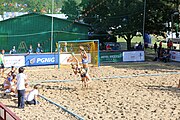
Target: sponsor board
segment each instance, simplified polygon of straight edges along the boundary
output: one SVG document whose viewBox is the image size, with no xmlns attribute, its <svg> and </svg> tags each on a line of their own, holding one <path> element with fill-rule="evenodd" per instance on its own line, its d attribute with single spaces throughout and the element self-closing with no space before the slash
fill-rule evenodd
<svg viewBox="0 0 180 120">
<path fill-rule="evenodd" d="M 4 65 L 5 67 L 9 67 L 13 66 L 18 67 L 25 66 L 25 56 L 4 56 Z"/>
<path fill-rule="evenodd" d="M 26 60 L 25 65 L 28 66 L 38 66 L 53 65 L 58 65 L 59 60 L 58 55 L 59 54 L 31 54 L 27 56 L 26 55 Z M 70 59 L 73 59 L 71 54 L 60 54 L 60 64 L 70 64 L 71 62 L 75 62 Z M 89 59 L 88 61 L 90 64 L 91 60 L 91 54 L 88 53 L 88 57 Z M 80 58 L 80 54 L 77 54 L 76 57 L 78 58 L 80 63 L 81 63 Z"/>
<path fill-rule="evenodd" d="M 180 51 L 170 51 L 171 57 L 170 56 L 171 60 L 175 61 L 180 62 Z"/>
<path fill-rule="evenodd" d="M 100 61 L 101 63 L 114 62 L 122 62 L 122 56 L 123 58 L 122 53 L 123 52 L 100 52 Z"/>
<path fill-rule="evenodd" d="M 128 52 L 123 52 L 123 61 L 126 62 L 138 62 L 145 61 L 144 51 L 126 51 Z"/>
<path fill-rule="evenodd" d="M 57 65 L 58 63 L 58 54 L 31 54 L 27 56 L 26 55 L 26 60 L 25 65 L 28 66 L 36 66 L 51 65 Z"/>
</svg>

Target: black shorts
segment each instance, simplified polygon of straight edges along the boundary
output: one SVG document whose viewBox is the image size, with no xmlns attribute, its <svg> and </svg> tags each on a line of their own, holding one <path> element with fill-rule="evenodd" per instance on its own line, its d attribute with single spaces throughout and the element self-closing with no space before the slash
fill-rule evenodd
<svg viewBox="0 0 180 120">
<path fill-rule="evenodd" d="M 0 64 L 0 69 L 4 69 L 5 68 L 3 63 Z"/>
<path fill-rule="evenodd" d="M 81 74 L 82 79 L 84 77 L 86 77 L 86 73 L 85 73 Z"/>
</svg>

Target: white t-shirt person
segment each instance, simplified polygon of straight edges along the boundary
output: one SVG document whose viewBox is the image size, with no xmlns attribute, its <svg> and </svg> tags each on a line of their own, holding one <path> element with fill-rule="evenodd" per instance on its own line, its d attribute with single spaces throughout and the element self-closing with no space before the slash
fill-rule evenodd
<svg viewBox="0 0 180 120">
<path fill-rule="evenodd" d="M 27 77 L 24 73 L 21 73 L 17 74 L 17 90 L 25 90 L 25 82 L 27 78 Z"/>
<path fill-rule="evenodd" d="M 35 99 L 35 96 L 39 95 L 38 94 L 38 90 L 37 89 L 33 89 L 27 96 L 27 101 L 31 101 Z"/>
</svg>

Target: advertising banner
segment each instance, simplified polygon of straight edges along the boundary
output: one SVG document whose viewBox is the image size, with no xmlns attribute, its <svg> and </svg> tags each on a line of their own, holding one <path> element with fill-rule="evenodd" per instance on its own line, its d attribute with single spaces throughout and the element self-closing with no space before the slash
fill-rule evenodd
<svg viewBox="0 0 180 120">
<path fill-rule="evenodd" d="M 122 59 L 123 55 L 122 57 L 122 52 L 100 52 L 100 61 L 101 63 L 114 62 L 122 62 L 123 58 Z"/>
<path fill-rule="evenodd" d="M 171 56 L 171 60 L 180 62 L 180 51 L 170 51 Z"/>
<path fill-rule="evenodd" d="M 5 60 L 4 65 L 5 67 L 9 67 L 13 66 L 18 67 L 25 66 L 25 57 L 23 56 L 4 56 L 4 62 Z"/>
<path fill-rule="evenodd" d="M 37 66 L 52 65 L 57 65 L 58 63 L 58 54 L 31 54 L 27 56 L 26 55 L 26 60 L 25 65 L 28 66 Z"/>
<path fill-rule="evenodd" d="M 26 57 L 25 65 L 28 66 L 38 66 L 53 65 L 58 65 L 58 54 L 31 54 L 27 56 Z M 71 54 L 60 54 L 60 64 L 71 64 L 69 63 L 74 62 L 70 60 L 73 59 Z M 89 63 L 91 62 L 91 54 L 88 53 Z M 80 58 L 80 54 L 76 54 L 78 55 L 76 57 Z M 81 59 L 79 59 L 80 64 L 81 63 Z"/>
<path fill-rule="evenodd" d="M 123 52 L 123 61 L 126 62 L 138 62 L 145 61 L 144 51 L 126 51 L 128 52 Z"/>
</svg>

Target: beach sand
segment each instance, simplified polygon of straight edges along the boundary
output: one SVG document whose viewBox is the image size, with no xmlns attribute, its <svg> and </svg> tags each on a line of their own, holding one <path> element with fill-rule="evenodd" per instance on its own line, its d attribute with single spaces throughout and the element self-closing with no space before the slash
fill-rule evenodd
<svg viewBox="0 0 180 120">
<path fill-rule="evenodd" d="M 42 67 L 31 67 L 25 68 L 25 75 L 26 73 L 31 84 L 40 83 L 42 87 L 39 89 L 40 94 L 51 100 L 56 103 L 63 106 L 67 109 L 86 119 L 93 120 L 142 120 L 176 120 L 180 119 L 180 89 L 177 89 L 177 86 L 180 79 L 180 63 L 172 64 L 156 62 L 144 62 L 140 63 L 124 63 L 104 65 L 99 67 L 90 67 L 90 75 L 93 79 L 90 83 L 88 88 L 82 88 L 81 85 L 80 77 L 74 75 L 72 71 L 69 66 L 65 66 L 58 70 L 54 66 Z M 39 97 L 40 105 L 35 106 L 33 105 L 26 105 L 24 110 L 17 108 L 17 98 L 10 96 L 6 97 L 0 97 L 0 101 L 6 105 L 10 109 L 18 116 L 23 120 L 35 120 L 33 119 L 42 120 L 75 120 L 76 118 L 54 105 Z M 63 80 L 60 82 L 46 82 L 46 80 Z M 1 93 L 4 91 L 0 91 Z"/>
</svg>

